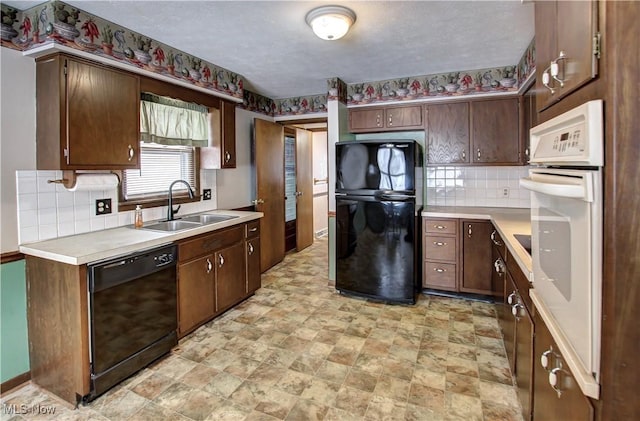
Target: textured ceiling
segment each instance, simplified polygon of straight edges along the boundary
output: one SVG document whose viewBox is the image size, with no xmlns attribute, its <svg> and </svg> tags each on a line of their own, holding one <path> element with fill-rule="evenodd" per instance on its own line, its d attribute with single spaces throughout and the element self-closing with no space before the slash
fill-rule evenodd
<svg viewBox="0 0 640 421">
<path fill-rule="evenodd" d="M 357 14 L 357 21 L 348 34 L 340 41 L 323 41 L 315 36 L 305 22 L 305 14 L 315 7 L 333 2 L 300 1 L 88 1 L 68 0 L 69 4 L 240 74 L 245 78 L 245 88 L 275 99 L 327 92 L 326 79 L 337 76 L 348 83 L 372 81 L 452 71 L 477 69 L 517 64 L 534 35 L 533 3 L 518 0 L 488 1 L 351 1 L 338 3 L 352 9 Z M 10 1 L 5 3 L 24 9 L 42 2 Z"/>
</svg>

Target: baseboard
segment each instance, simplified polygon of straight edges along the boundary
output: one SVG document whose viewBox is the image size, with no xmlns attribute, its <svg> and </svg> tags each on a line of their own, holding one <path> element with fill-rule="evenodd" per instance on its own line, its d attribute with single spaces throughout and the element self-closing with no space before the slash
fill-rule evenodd
<svg viewBox="0 0 640 421">
<path fill-rule="evenodd" d="M 4 394 L 9 391 L 29 381 L 31 378 L 30 370 L 26 372 L 21 374 L 0 384 L 0 395 Z"/>
<path fill-rule="evenodd" d="M 315 232 L 315 236 L 316 238 L 320 238 L 328 235 L 328 228 L 324 228 L 326 229 L 322 229 Z"/>
</svg>

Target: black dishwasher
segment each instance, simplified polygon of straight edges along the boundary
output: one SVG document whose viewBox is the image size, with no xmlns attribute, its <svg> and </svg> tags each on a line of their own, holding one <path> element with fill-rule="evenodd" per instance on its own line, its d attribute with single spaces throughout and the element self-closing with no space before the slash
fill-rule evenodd
<svg viewBox="0 0 640 421">
<path fill-rule="evenodd" d="M 177 247 L 173 245 L 166 245 L 113 259 L 103 261 L 88 265 L 90 326 L 91 392 L 84 400 L 91 400 L 103 393 L 116 384 L 135 373 L 166 353 L 177 344 L 177 296 L 176 275 Z"/>
</svg>

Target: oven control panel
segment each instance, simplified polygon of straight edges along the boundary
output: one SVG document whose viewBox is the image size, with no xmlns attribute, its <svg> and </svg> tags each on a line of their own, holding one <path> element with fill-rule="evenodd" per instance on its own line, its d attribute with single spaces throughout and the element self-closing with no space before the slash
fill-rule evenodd
<svg viewBox="0 0 640 421">
<path fill-rule="evenodd" d="M 603 166 L 603 112 L 601 100 L 593 100 L 566 112 L 535 127 L 530 130 L 531 163 L 547 165 L 589 166 Z"/>
<path fill-rule="evenodd" d="M 587 147 L 585 143 L 586 136 L 582 135 L 585 131 L 585 124 L 582 122 L 567 128 L 553 132 L 548 133 L 540 137 L 536 150 L 534 152 L 534 157 L 539 158 L 556 157 L 565 156 L 563 157 L 579 156 L 583 155 Z"/>
</svg>

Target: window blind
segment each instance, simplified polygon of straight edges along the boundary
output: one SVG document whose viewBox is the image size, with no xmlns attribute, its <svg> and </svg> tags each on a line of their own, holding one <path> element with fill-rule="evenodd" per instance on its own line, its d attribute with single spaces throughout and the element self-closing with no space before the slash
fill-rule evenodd
<svg viewBox="0 0 640 421">
<path fill-rule="evenodd" d="M 140 169 L 130 170 L 125 170 L 123 180 L 123 193 L 126 201 L 164 195 L 168 194 L 169 184 L 178 179 L 183 179 L 191 185 L 195 192 L 199 190 L 196 184 L 195 148 L 186 146 L 170 146 L 154 144 L 141 143 L 140 152 Z M 173 191 L 175 193 L 187 193 L 187 187 L 180 183 L 175 185 Z"/>
</svg>

